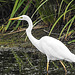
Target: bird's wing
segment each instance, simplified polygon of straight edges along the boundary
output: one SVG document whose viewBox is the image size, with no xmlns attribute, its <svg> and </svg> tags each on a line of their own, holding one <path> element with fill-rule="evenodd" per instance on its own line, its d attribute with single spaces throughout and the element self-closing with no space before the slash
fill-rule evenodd
<svg viewBox="0 0 75 75">
<path fill-rule="evenodd" d="M 57 58 L 57 60 L 60 59 L 65 59 L 69 58 L 69 57 L 71 53 L 67 47 L 60 41 L 54 38 L 50 37 L 46 36 L 48 37 L 43 37 L 40 42 L 41 43 L 41 47 L 43 48 L 41 48 L 47 56 L 47 57 L 51 58 L 52 56 L 52 60 L 54 57 L 56 61 Z"/>
</svg>

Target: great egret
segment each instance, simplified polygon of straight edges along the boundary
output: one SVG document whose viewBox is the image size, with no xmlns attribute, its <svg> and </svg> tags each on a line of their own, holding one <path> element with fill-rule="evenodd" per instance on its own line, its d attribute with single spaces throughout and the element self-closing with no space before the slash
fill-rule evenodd
<svg viewBox="0 0 75 75">
<path fill-rule="evenodd" d="M 65 70 L 65 74 L 67 71 L 65 65 L 63 64 L 61 60 L 65 60 L 71 62 L 75 62 L 75 55 L 69 51 L 69 49 L 60 41 L 52 37 L 46 36 L 43 37 L 39 40 L 35 38 L 34 37 L 31 33 L 33 26 L 32 20 L 30 19 L 31 18 L 26 15 L 22 15 L 22 16 L 14 18 L 8 19 L 11 20 L 26 20 L 28 22 L 29 26 L 26 30 L 26 33 L 29 39 L 36 48 L 41 52 L 45 54 L 46 54 L 47 58 L 47 71 L 48 73 L 49 61 L 50 60 L 60 60 L 60 62 L 64 68 Z"/>
</svg>

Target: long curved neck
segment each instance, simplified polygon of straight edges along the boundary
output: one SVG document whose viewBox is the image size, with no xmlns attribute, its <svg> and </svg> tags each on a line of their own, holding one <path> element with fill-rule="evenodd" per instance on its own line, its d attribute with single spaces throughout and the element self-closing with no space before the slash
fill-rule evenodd
<svg viewBox="0 0 75 75">
<path fill-rule="evenodd" d="M 37 44 L 37 41 L 39 41 L 35 38 L 34 37 L 31 33 L 33 26 L 32 20 L 28 17 L 26 21 L 27 21 L 29 25 L 27 29 L 26 28 L 26 33 L 29 39 L 32 43 L 33 45 Z"/>
</svg>

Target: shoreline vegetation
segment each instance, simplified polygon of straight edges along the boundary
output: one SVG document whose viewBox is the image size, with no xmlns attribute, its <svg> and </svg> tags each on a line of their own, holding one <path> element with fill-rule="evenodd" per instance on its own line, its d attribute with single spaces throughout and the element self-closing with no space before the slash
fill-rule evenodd
<svg viewBox="0 0 75 75">
<path fill-rule="evenodd" d="M 9 50 L 15 48 L 16 48 L 17 51 L 17 48 L 22 48 L 20 47 L 28 48 L 35 49 L 35 48 L 27 38 L 25 31 L 28 26 L 27 22 L 21 21 L 8 21 L 9 19 L 10 18 L 22 15 L 26 15 L 30 16 L 33 22 L 34 27 L 32 31 L 32 33 L 35 38 L 39 39 L 43 36 L 51 36 L 60 40 L 66 45 L 67 45 L 69 49 L 75 53 L 75 46 L 74 48 L 75 44 L 75 1 L 73 0 L 1 0 L 0 3 L 0 15 L 1 13 L 0 18 L 0 50 L 7 50 L 7 49 Z M 22 71 L 21 70 L 22 66 L 26 66 L 24 64 L 25 60 L 24 62 L 19 55 L 18 55 L 16 51 L 12 50 L 11 53 L 12 51 L 13 57 L 14 57 L 16 62 L 18 65 L 19 70 L 17 70 L 21 73 Z M 26 58 L 28 63 L 27 64 L 32 67 L 34 67 L 34 65 L 32 65 L 32 61 L 29 58 L 27 53 L 25 53 L 25 54 L 21 52 L 24 57 L 24 59 Z M 68 67 L 69 67 L 74 70 L 73 68 L 73 64 L 69 63 L 63 61 L 68 69 Z M 51 61 L 51 62 L 54 67 L 58 69 L 60 66 L 56 64 L 59 64 L 59 62 L 55 62 L 57 63 Z M 41 59 L 44 60 L 44 58 Z M 6 49 L 1 49 L 4 48 Z M 23 50 L 25 50 L 24 48 Z M 25 56 L 26 55 L 28 56 Z M 37 58 L 37 55 L 36 56 Z M 40 56 L 41 58 L 41 55 Z"/>
</svg>

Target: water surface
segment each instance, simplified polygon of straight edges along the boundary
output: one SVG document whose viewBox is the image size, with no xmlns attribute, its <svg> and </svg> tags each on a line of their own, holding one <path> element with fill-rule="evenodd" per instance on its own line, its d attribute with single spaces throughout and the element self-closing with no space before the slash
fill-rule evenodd
<svg viewBox="0 0 75 75">
<path fill-rule="evenodd" d="M 38 51 L 37 49 L 33 47 L 32 49 L 30 48 L 24 48 L 18 47 L 14 47 L 12 48 L 1 48 L 0 51 L 0 75 L 47 75 L 46 71 L 46 62 L 47 64 L 46 60 L 46 56 Z M 49 70 L 49 74 L 48 75 L 65 75 L 65 74 L 64 70 L 62 66 L 59 62 L 60 61 L 54 61 L 55 65 L 54 65 L 52 61 L 50 61 Z M 73 63 L 72 62 L 73 69 L 71 68 L 70 63 L 66 62 L 64 62 L 66 65 L 68 72 L 68 74 L 66 75 L 75 75 L 75 64 Z M 19 64 L 19 63 L 18 64 L 12 52 L 12 50 L 22 59 L 23 63 L 22 62 L 20 67 Z M 18 61 L 20 62 L 22 61 Z M 58 69 L 57 67 L 58 65 Z"/>
</svg>

